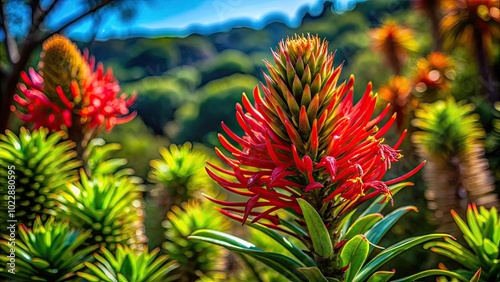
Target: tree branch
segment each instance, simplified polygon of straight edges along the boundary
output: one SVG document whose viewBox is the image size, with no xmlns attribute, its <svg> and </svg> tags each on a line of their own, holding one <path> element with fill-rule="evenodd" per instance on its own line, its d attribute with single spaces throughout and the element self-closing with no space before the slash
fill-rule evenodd
<svg viewBox="0 0 500 282">
<path fill-rule="evenodd" d="M 45 18 L 48 14 L 55 6 L 58 2 L 57 0 L 53 0 L 49 7 L 45 10 L 43 10 L 39 2 L 36 7 L 36 13 L 33 14 L 32 26 L 32 30 L 33 28 L 35 32 L 36 31 L 39 29 L 40 25 L 45 19 Z"/>
<path fill-rule="evenodd" d="M 86 16 L 94 12 L 111 3 L 113 1 L 111 0 L 103 0 L 101 3 L 93 7 L 79 16 L 62 25 L 59 29 L 45 36 L 44 36 L 42 41 L 44 41 L 54 34 L 59 33 L 67 28 L 71 25 L 77 22 Z"/>
<path fill-rule="evenodd" d="M 9 29 L 7 22 L 7 16 L 6 18 L 5 8 L 6 2 L 0 4 L 0 13 L 1 13 L 3 29 L 5 34 L 6 49 L 7 55 L 9 62 L 11 65 L 16 64 L 19 60 L 20 56 L 18 47 L 17 43 L 10 32 Z"/>
</svg>

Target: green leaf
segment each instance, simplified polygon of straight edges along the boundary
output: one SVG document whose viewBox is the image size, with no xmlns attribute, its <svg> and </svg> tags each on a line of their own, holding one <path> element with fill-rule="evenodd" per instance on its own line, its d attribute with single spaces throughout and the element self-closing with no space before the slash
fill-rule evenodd
<svg viewBox="0 0 500 282">
<path fill-rule="evenodd" d="M 499 247 L 492 242 L 492 241 L 487 238 L 484 238 L 483 243 L 483 248 L 489 259 L 493 260 L 497 258 L 499 254 Z"/>
<path fill-rule="evenodd" d="M 394 282 L 407 282 L 418 281 L 423 278 L 433 276 L 447 276 L 449 277 L 458 279 L 459 281 L 468 282 L 466 278 L 461 275 L 451 271 L 447 270 L 435 269 L 430 269 L 432 270 L 427 270 L 402 278 L 395 280 L 391 281 Z"/>
<path fill-rule="evenodd" d="M 317 211 L 306 201 L 301 198 L 297 199 L 303 213 L 306 224 L 313 244 L 314 252 L 323 257 L 329 257 L 333 252 L 333 248 L 331 240 L 328 231 L 321 218 Z"/>
<path fill-rule="evenodd" d="M 328 282 L 328 281 L 317 267 L 309 267 L 305 268 L 298 268 L 299 271 L 304 274 L 309 282 Z"/>
<path fill-rule="evenodd" d="M 77 275 L 88 281 L 92 282 L 96 282 L 100 281 L 99 278 L 90 274 L 82 272 L 77 272 Z"/>
<path fill-rule="evenodd" d="M 38 268 L 43 269 L 50 267 L 50 263 L 43 259 L 39 258 L 33 258 L 31 261 L 32 264 Z"/>
<path fill-rule="evenodd" d="M 378 244 L 380 240 L 386 233 L 395 223 L 401 217 L 407 212 L 412 210 L 417 211 L 416 207 L 410 206 L 406 206 L 397 209 L 392 212 L 376 223 L 372 228 L 368 230 L 365 234 L 366 239 L 373 244 Z M 370 253 L 373 248 L 373 246 L 370 247 Z"/>
<path fill-rule="evenodd" d="M 387 281 L 394 275 L 395 271 L 378 271 L 371 275 L 367 282 L 385 282 Z"/>
<path fill-rule="evenodd" d="M 454 219 L 457 225 L 464 235 L 464 237 L 469 244 L 476 252 L 480 252 L 480 247 L 479 249 L 480 242 L 477 241 L 477 239 L 469 228 L 468 226 L 461 218 L 458 214 L 452 210 L 451 212 Z"/>
<path fill-rule="evenodd" d="M 210 230 L 199 230 L 192 233 L 188 238 L 191 239 L 199 240 L 222 246 L 230 250 L 245 254 L 250 256 L 272 268 L 291 280 L 294 281 L 303 281 L 304 277 L 302 273 L 297 270 L 297 268 L 306 267 L 302 263 L 281 254 L 269 252 L 265 252 L 254 245 L 246 241 L 234 236 L 221 232 Z"/>
<path fill-rule="evenodd" d="M 349 240 L 358 234 L 363 234 L 369 229 L 377 222 L 383 218 L 384 217 L 380 214 L 370 214 L 363 217 L 357 219 L 348 230 L 342 239 L 345 240 Z"/>
<path fill-rule="evenodd" d="M 361 235 L 357 235 L 347 242 L 342 249 L 340 256 L 341 260 L 341 266 L 344 267 L 348 266 L 347 270 L 345 273 L 345 282 L 351 282 L 364 264 L 366 259 L 368 255 L 369 245 L 368 241 Z"/>
<path fill-rule="evenodd" d="M 472 208 L 469 206 L 468 210 L 467 208 L 466 216 L 468 223 L 468 225 L 471 231 L 476 239 L 477 242 L 479 242 L 483 241 L 483 238 L 480 226 L 479 225 L 475 214 Z"/>
<path fill-rule="evenodd" d="M 296 234 L 300 236 L 308 236 L 307 232 L 302 229 L 303 228 L 294 223 L 280 218 L 278 223 L 286 227 Z M 289 211 L 294 209 L 285 209 L 288 211 Z"/>
<path fill-rule="evenodd" d="M 298 259 L 307 266 L 316 266 L 316 262 L 312 258 L 307 255 L 301 250 L 294 245 L 286 238 L 281 235 L 275 231 L 261 225 L 257 223 L 250 223 L 250 221 L 247 221 L 247 225 L 262 232 L 274 240 L 286 249 Z"/>
<path fill-rule="evenodd" d="M 481 261 L 477 257 L 477 256 L 451 238 L 445 238 L 444 241 L 446 242 L 437 241 L 433 241 L 426 243 L 423 247 L 432 251 L 436 253 L 450 258 L 461 264 L 469 269 L 478 269 L 481 265 Z"/>
<path fill-rule="evenodd" d="M 382 265 L 387 262 L 394 257 L 403 252 L 419 244 L 435 239 L 446 237 L 450 237 L 450 235 L 444 234 L 429 234 L 425 235 L 416 237 L 412 237 L 399 242 L 386 249 L 381 252 L 376 256 L 362 268 L 358 275 L 355 277 L 354 281 L 364 281 L 376 270 Z"/>
</svg>

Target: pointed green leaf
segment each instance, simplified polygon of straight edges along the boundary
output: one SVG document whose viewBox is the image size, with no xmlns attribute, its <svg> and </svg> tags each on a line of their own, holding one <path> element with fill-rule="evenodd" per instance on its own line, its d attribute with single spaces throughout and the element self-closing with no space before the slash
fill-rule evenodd
<svg viewBox="0 0 500 282">
<path fill-rule="evenodd" d="M 382 265 L 401 253 L 419 244 L 432 240 L 445 237 L 450 237 L 450 235 L 444 234 L 430 234 L 422 236 L 412 237 L 401 241 L 382 251 L 363 267 L 359 273 L 355 278 L 354 281 L 364 281 L 375 271 Z"/>
<path fill-rule="evenodd" d="M 384 217 L 380 214 L 370 214 L 363 217 L 357 219 L 351 226 L 343 237 L 342 239 L 347 240 L 349 240 L 358 234 L 363 234 L 369 229 L 377 222 Z"/>
<path fill-rule="evenodd" d="M 402 278 L 395 280 L 391 281 L 394 282 L 404 282 L 421 281 L 420 279 L 427 277 L 434 276 L 445 276 L 457 279 L 457 280 L 465 282 L 469 282 L 466 278 L 461 275 L 451 271 L 438 269 L 430 269 L 432 270 L 427 270 Z"/>
<path fill-rule="evenodd" d="M 306 224 L 313 244 L 314 252 L 323 257 L 329 257 L 333 252 L 333 248 L 330 236 L 327 229 L 318 213 L 308 202 L 303 199 L 297 199 L 303 213 Z"/>
<path fill-rule="evenodd" d="M 82 272 L 77 272 L 77 275 L 90 282 L 95 282 L 102 281 L 99 278 L 90 274 Z"/>
<path fill-rule="evenodd" d="M 479 248 L 480 243 L 469 228 L 468 226 L 454 210 L 451 210 L 451 213 L 457 225 L 464 235 L 464 237 L 474 250 L 478 252 L 480 251 Z"/>
<path fill-rule="evenodd" d="M 437 241 L 433 241 L 426 243 L 423 247 L 432 251 L 436 253 L 450 258 L 461 264 L 469 269 L 476 269 L 481 266 L 481 262 L 476 255 L 472 253 L 467 249 L 455 241 L 451 238 L 444 238 L 445 242 Z"/>
<path fill-rule="evenodd" d="M 328 281 L 317 267 L 309 267 L 305 268 L 298 268 L 299 271 L 304 274 L 309 282 L 328 282 Z"/>
<path fill-rule="evenodd" d="M 191 239 L 203 241 L 222 246 L 230 250 L 251 256 L 277 271 L 292 281 L 302 281 L 304 277 L 302 273 L 297 270 L 297 268 L 306 267 L 302 263 L 281 254 L 269 252 L 266 252 L 258 248 L 254 245 L 246 241 L 234 236 L 221 232 L 210 230 L 199 230 L 192 233 L 188 238 Z"/>
<path fill-rule="evenodd" d="M 257 223 L 250 223 L 250 221 L 246 221 L 247 225 L 251 227 L 260 231 L 268 236 L 278 243 L 286 249 L 298 259 L 307 266 L 316 266 L 316 262 L 312 258 L 307 255 L 301 250 L 294 245 L 286 238 L 281 235 L 275 231 L 261 225 Z"/>
<path fill-rule="evenodd" d="M 32 264 L 37 267 L 41 269 L 44 269 L 50 267 L 50 263 L 47 261 L 43 259 L 39 258 L 33 258 L 31 261 Z"/>
<path fill-rule="evenodd" d="M 378 271 L 371 275 L 367 282 L 385 282 L 387 281 L 394 275 L 395 271 Z"/>
<path fill-rule="evenodd" d="M 280 218 L 279 221 L 280 224 L 286 227 L 292 231 L 293 232 L 300 236 L 308 236 L 307 232 L 303 230 L 301 226 L 297 225 L 297 224 L 290 221 L 285 220 Z M 288 212 L 288 209 L 287 210 Z"/>
<path fill-rule="evenodd" d="M 416 207 L 410 206 L 406 206 L 397 209 L 392 212 L 379 221 L 371 228 L 365 233 L 367 240 L 373 244 L 378 244 L 380 240 L 386 233 L 395 223 L 402 216 L 409 211 L 413 210 L 417 211 Z M 370 247 L 370 253 L 373 248 L 373 246 Z"/>
<path fill-rule="evenodd" d="M 368 255 L 369 245 L 368 241 L 364 237 L 360 235 L 356 235 L 343 246 L 340 256 L 341 260 L 341 267 L 345 267 L 348 266 L 347 270 L 345 273 L 345 282 L 351 282 L 364 264 L 366 259 Z"/>
<path fill-rule="evenodd" d="M 493 260 L 497 258 L 498 258 L 499 252 L 499 246 L 495 245 L 492 241 L 487 238 L 484 238 L 483 243 L 483 248 L 485 252 L 489 259 Z"/>
</svg>

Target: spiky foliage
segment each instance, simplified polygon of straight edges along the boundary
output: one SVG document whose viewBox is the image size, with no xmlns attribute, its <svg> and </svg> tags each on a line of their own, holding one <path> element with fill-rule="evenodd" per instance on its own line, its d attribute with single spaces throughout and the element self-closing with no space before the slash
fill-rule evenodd
<svg viewBox="0 0 500 282">
<path fill-rule="evenodd" d="M 480 279 L 476 281 L 500 281 L 500 221 L 497 208 L 493 207 L 489 210 L 481 206 L 477 207 L 475 203 L 468 206 L 466 214 L 466 222 L 452 209 L 452 215 L 465 240 L 467 245 L 460 244 L 451 238 L 445 238 L 444 242 L 440 241 L 431 242 L 424 245 L 425 248 L 429 248 L 434 252 L 449 258 L 457 262 L 463 267 L 455 271 L 458 274 L 463 277 L 465 281 L 472 278 L 476 272 L 480 269 Z"/>
<path fill-rule="evenodd" d="M 103 176 L 101 175 L 89 178 L 82 169 L 80 172 L 80 181 L 69 185 L 67 189 L 56 196 L 58 206 L 52 213 L 58 217 L 68 219 L 73 226 L 82 230 L 92 230 L 91 236 L 85 242 L 86 245 L 95 245 L 104 246 L 111 251 L 115 250 L 117 244 L 127 244 L 136 249 L 141 249 L 145 240 L 143 232 L 143 212 L 140 208 L 140 200 L 142 196 L 142 187 L 135 184 L 126 177 L 116 177 L 112 175 Z"/>
<path fill-rule="evenodd" d="M 54 204 L 51 195 L 58 192 L 67 183 L 77 179 L 77 172 L 76 168 L 80 166 L 80 162 L 75 159 L 76 153 L 72 150 L 74 143 L 70 141 L 61 141 L 62 133 L 49 134 L 47 128 L 41 128 L 32 132 L 22 127 L 18 136 L 9 130 L 5 135 L 0 134 L 0 180 L 1 210 L 0 217 L 2 229 L 7 221 L 9 200 L 15 207 L 15 217 L 19 223 L 23 223 L 27 226 L 31 226 L 35 216 L 45 214 L 47 209 L 52 208 Z M 8 187 L 15 187 L 13 191 Z M 15 189 L 15 200 L 13 193 Z"/>
<path fill-rule="evenodd" d="M 159 248 L 150 252 L 146 249 L 138 253 L 125 245 L 118 245 L 113 254 L 103 246 L 100 250 L 102 254 L 95 253 L 96 260 L 94 263 L 86 262 L 85 265 L 89 268 L 90 273 L 79 272 L 78 275 L 88 281 L 99 281 L 114 282 L 118 281 L 125 282 L 139 282 L 162 281 L 173 281 L 171 271 L 177 267 L 176 263 L 172 261 L 168 262 L 168 256 L 164 255 L 158 256 Z"/>
<path fill-rule="evenodd" d="M 127 163 L 127 159 L 123 158 L 112 158 L 112 155 L 121 149 L 121 145 L 118 143 L 111 143 L 107 144 L 103 138 L 95 138 L 90 141 L 85 150 L 83 156 L 85 170 L 87 175 L 91 176 L 103 175 L 101 176 L 112 175 L 118 178 L 123 177 L 131 177 L 134 173 L 133 169 L 124 167 Z"/>
<path fill-rule="evenodd" d="M 168 148 L 162 147 L 160 151 L 161 158 L 150 161 L 151 169 L 149 173 L 149 180 L 158 185 L 157 189 L 152 193 L 155 195 L 160 195 L 160 197 L 168 197 L 169 205 L 178 205 L 191 199 L 200 197 L 200 191 L 209 192 L 213 192 L 214 187 L 214 183 L 206 173 L 204 169 L 206 161 L 211 159 L 207 152 L 201 147 L 194 147 L 188 142 L 182 145 L 171 144 Z"/>
<path fill-rule="evenodd" d="M 229 230 L 230 225 L 226 218 L 214 209 L 213 204 L 209 202 L 202 203 L 194 201 L 191 201 L 180 206 L 174 206 L 171 211 L 167 214 L 166 219 L 162 224 L 165 229 L 165 236 L 166 240 L 162 246 L 172 259 L 180 263 L 180 267 L 173 271 L 178 277 L 179 281 L 192 281 L 209 278 L 214 279 L 224 279 L 224 251 L 222 248 L 203 242 L 186 239 L 193 232 L 200 229 L 213 229 L 223 231 Z"/>
<path fill-rule="evenodd" d="M 429 208 L 436 211 L 435 216 L 442 229 L 447 230 L 452 230 L 454 225 L 449 212 L 453 208 L 460 214 L 464 214 L 468 203 L 475 202 L 479 205 L 491 206 L 499 204 L 492 184 L 491 174 L 488 168 L 488 163 L 484 156 L 484 141 L 485 134 L 478 120 L 478 115 L 472 113 L 474 106 L 470 104 L 458 103 L 451 99 L 445 101 L 438 101 L 432 104 L 423 104 L 415 113 L 416 119 L 413 120 L 413 125 L 421 130 L 413 134 L 412 140 L 416 147 L 419 154 L 429 162 L 424 170 L 424 177 L 428 186 L 425 194 L 429 201 Z"/>
<path fill-rule="evenodd" d="M 31 230 L 22 223 L 18 230 L 20 236 L 13 240 L 9 236 L 4 236 L 4 240 L 0 241 L 0 246 L 5 253 L 10 254 L 12 248 L 15 248 L 15 274 L 8 273 L 10 258 L 3 254 L 0 258 L 1 263 L 0 270 L 0 276 L 4 279 L 14 279 L 14 281 L 52 281 L 56 282 L 63 281 L 74 281 L 77 277 L 76 273 L 85 269 L 84 263 L 91 258 L 91 254 L 98 246 L 90 246 L 83 248 L 83 243 L 89 238 L 91 229 L 84 232 L 71 228 L 69 222 L 56 221 L 51 216 L 44 224 L 38 216 L 33 223 L 33 227 Z"/>
</svg>

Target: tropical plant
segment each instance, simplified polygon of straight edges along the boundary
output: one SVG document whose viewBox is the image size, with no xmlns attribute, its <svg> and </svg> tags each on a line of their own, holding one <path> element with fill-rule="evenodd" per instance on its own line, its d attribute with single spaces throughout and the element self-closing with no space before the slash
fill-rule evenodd
<svg viewBox="0 0 500 282">
<path fill-rule="evenodd" d="M 461 45 L 469 46 L 477 60 L 479 73 L 483 80 L 482 82 L 491 102 L 498 101 L 498 95 L 495 90 L 493 82 L 490 76 L 491 72 L 488 60 L 492 58 L 493 52 L 493 47 L 500 37 L 500 14 L 499 7 L 500 1 L 496 0 L 441 0 L 444 15 L 440 22 L 440 29 L 443 35 L 445 48 L 449 48 Z"/>
<path fill-rule="evenodd" d="M 372 41 L 372 45 L 374 50 L 381 53 L 385 58 L 388 64 L 392 69 L 395 75 L 401 75 L 402 67 L 407 60 L 410 53 L 417 51 L 417 45 L 413 37 L 413 31 L 409 28 L 398 25 L 396 21 L 392 20 L 386 20 L 379 28 L 375 28 L 370 31 L 370 36 Z"/>
<path fill-rule="evenodd" d="M 91 236 L 85 241 L 85 245 L 94 245 L 105 246 L 109 251 L 114 251 L 117 244 L 127 244 L 134 249 L 143 249 L 145 240 L 143 222 L 143 213 L 140 202 L 142 194 L 142 187 L 134 183 L 126 177 L 119 177 L 111 175 L 98 175 L 90 178 L 80 169 L 80 181 L 70 184 L 67 189 L 56 196 L 57 208 L 51 211 L 56 217 L 69 220 L 72 226 L 82 230 L 92 230 Z"/>
<path fill-rule="evenodd" d="M 146 249 L 138 253 L 125 245 L 118 244 L 113 254 L 104 247 L 100 248 L 101 254 L 97 253 L 95 255 L 96 262 L 86 262 L 85 265 L 91 271 L 87 272 L 78 272 L 78 275 L 87 281 L 126 282 L 174 281 L 170 273 L 178 266 L 174 261 L 167 262 L 169 257 L 165 255 L 158 256 L 159 248 L 150 252 Z"/>
<path fill-rule="evenodd" d="M 214 246 L 204 242 L 189 240 L 187 237 L 193 232 L 200 229 L 213 229 L 221 231 L 227 231 L 230 225 L 226 218 L 214 209 L 214 205 L 210 202 L 206 201 L 202 203 L 194 201 L 189 201 L 188 203 L 184 203 L 180 206 L 175 206 L 167 213 L 166 220 L 161 224 L 165 229 L 165 236 L 166 240 L 162 245 L 169 257 L 179 263 L 179 267 L 172 272 L 179 277 L 177 281 L 193 281 L 206 279 L 225 280 L 224 267 L 224 251 L 221 247 Z"/>
<path fill-rule="evenodd" d="M 219 139 L 224 148 L 231 153 L 232 159 L 216 148 L 217 154 L 229 168 L 209 164 L 207 171 L 222 187 L 247 199 L 246 201 L 225 201 L 209 197 L 214 202 L 224 206 L 220 211 L 228 216 L 261 229 L 272 238 L 281 242 L 296 258 L 264 251 L 241 239 L 221 232 L 203 230 L 193 233 L 191 238 L 207 241 L 256 258 L 294 281 L 328 281 L 363 281 L 390 277 L 393 273 L 375 272 L 381 264 L 412 246 L 437 238 L 442 238 L 445 234 L 433 234 L 405 239 L 381 252 L 373 260 L 366 262 L 369 252 L 388 228 L 387 222 L 392 222 L 412 207 L 406 207 L 381 220 L 382 216 L 372 214 L 379 212 L 378 208 L 370 208 L 350 225 L 350 219 L 361 204 L 375 199 L 377 207 L 385 205 L 399 189 L 410 184 L 400 182 L 416 173 L 425 163 L 404 175 L 390 180 L 382 180 L 388 169 L 402 157 L 398 148 L 405 134 L 392 146 L 385 143 L 383 138 L 396 119 L 395 114 L 381 127 L 375 126 L 382 120 L 389 109 L 372 119 L 377 97 L 371 91 L 371 83 L 357 104 L 353 105 L 353 76 L 346 82 L 336 86 L 341 67 L 333 68 L 333 54 L 328 54 L 328 43 L 314 36 L 296 36 L 281 42 L 273 54 L 275 65 L 265 62 L 270 75 L 263 76 L 267 85 L 262 85 L 263 97 L 256 86 L 254 93 L 254 104 L 243 94 L 243 106 L 237 104 L 236 119 L 245 133 L 241 138 L 222 123 L 223 130 L 239 145 L 232 145 L 222 134 Z M 278 230 L 298 238 L 306 248 L 305 252 L 295 247 L 272 229 Z M 275 215 L 277 211 L 288 211 L 293 217 L 289 221 Z M 383 224 L 374 226 L 379 219 Z"/>
<path fill-rule="evenodd" d="M 389 271 L 377 271 L 377 269 L 398 255 L 417 245 L 431 240 L 452 237 L 445 234 L 432 234 L 408 238 L 385 248 L 376 246 L 392 226 L 405 214 L 410 211 L 417 211 L 415 206 L 406 206 L 396 209 L 385 217 L 379 212 L 387 205 L 382 194 L 355 219 L 351 217 L 355 214 L 351 213 L 340 223 L 342 234 L 336 243 L 329 240 L 329 235 L 317 212 L 305 201 L 300 200 L 309 216 L 305 221 L 308 228 L 302 228 L 297 224 L 298 220 L 290 221 L 280 219 L 280 224 L 286 226 L 289 233 L 301 240 L 306 236 L 313 238 L 316 247 L 337 256 L 335 263 L 342 267 L 344 274 L 338 278 L 326 277 L 320 267 L 323 262 L 314 260 L 315 257 L 311 255 L 311 248 L 302 251 L 297 244 L 293 244 L 289 239 L 270 229 L 263 224 L 247 221 L 246 224 L 262 232 L 267 240 L 273 240 L 287 250 L 292 256 L 258 248 L 253 244 L 234 236 L 225 233 L 212 230 L 198 230 L 188 238 L 217 244 L 235 252 L 252 257 L 284 276 L 291 281 L 387 281 L 395 274 L 395 270 Z M 460 276 L 451 271 L 436 269 L 432 269 L 392 281 L 412 281 L 430 276 L 438 276 L 443 275 L 455 278 Z M 391 191 L 395 194 L 412 183 L 402 183 L 391 186 Z M 384 249 L 376 255 L 370 257 L 371 252 L 376 248 Z M 335 266 L 336 265 L 332 264 L 322 266 Z"/>
<path fill-rule="evenodd" d="M 475 203 L 468 205 L 466 216 L 466 223 L 453 209 L 451 213 L 464 238 L 467 245 L 462 244 L 449 237 L 444 239 L 444 242 L 440 241 L 433 241 L 425 244 L 424 248 L 430 248 L 431 251 L 449 258 L 459 263 L 463 268 L 454 271 L 459 275 L 461 281 L 467 281 L 472 278 L 479 269 L 480 271 L 480 281 L 490 282 L 495 281 L 500 281 L 500 221 L 497 208 L 493 207 L 489 210 L 482 206 L 477 207 Z"/>
<path fill-rule="evenodd" d="M 0 135 L 0 177 L 1 213 L 0 217 L 2 227 L 5 230 L 9 213 L 8 205 L 15 206 L 13 214 L 18 223 L 23 223 L 30 228 L 37 214 L 46 220 L 46 210 L 52 208 L 55 204 L 51 195 L 58 193 L 67 183 L 77 180 L 77 169 L 81 163 L 75 159 L 76 153 L 72 149 L 76 146 L 70 141 L 61 141 L 63 133 L 59 132 L 50 134 L 48 129 L 40 128 L 31 132 L 22 127 L 18 136 L 10 131 Z M 11 189 L 8 187 L 16 187 Z"/>
<path fill-rule="evenodd" d="M 413 125 L 421 130 L 413 133 L 412 140 L 416 147 L 419 154 L 429 162 L 424 169 L 424 178 L 427 182 L 426 196 L 429 201 L 429 208 L 435 211 L 435 219 L 443 230 L 454 230 L 454 223 L 449 212 L 452 208 L 459 214 L 464 215 L 467 204 L 472 202 L 489 207 L 498 204 L 497 196 L 495 195 L 491 173 L 488 169 L 488 163 L 484 156 L 484 141 L 485 133 L 479 121 L 478 115 L 472 113 L 474 106 L 463 102 L 456 102 L 451 98 L 445 101 L 441 100 L 430 104 L 422 104 L 420 108 L 415 111 L 416 118 L 412 121 Z"/>
<path fill-rule="evenodd" d="M 24 83 L 18 86 L 23 96 L 13 95 L 18 107 L 16 114 L 25 122 L 34 124 L 35 129 L 41 126 L 47 127 L 52 131 L 65 130 L 71 140 L 77 142 L 77 150 L 80 154 L 88 141 L 103 129 L 111 130 L 116 124 L 128 122 L 135 117 L 135 113 L 129 114 L 129 107 L 135 102 L 135 95 L 129 98 L 124 94 L 119 94 L 120 88 L 110 69 L 105 72 L 102 64 L 98 64 L 96 71 L 94 58 L 89 56 L 87 50 L 83 56 L 75 44 L 63 36 L 57 34 L 46 40 L 43 44 L 39 66 L 39 73 L 30 67 L 29 74 L 21 71 L 21 77 Z M 17 109 L 12 105 L 13 110 Z"/>
<path fill-rule="evenodd" d="M 34 221 L 32 229 L 21 223 L 18 229 L 19 237 L 13 240 L 8 236 L 4 236 L 2 241 L 0 241 L 0 246 L 6 253 L 11 254 L 13 248 L 15 249 L 13 265 L 15 269 L 15 275 L 10 270 L 11 257 L 4 255 L 0 257 L 2 264 L 0 267 L 0 278 L 16 281 L 75 281 L 77 277 L 76 273 L 85 269 L 84 262 L 90 261 L 92 252 L 98 247 L 94 245 L 83 247 L 84 243 L 90 236 L 91 230 L 83 232 L 70 227 L 69 221 L 55 221 L 54 217 L 50 217 L 44 224 L 39 216 Z"/>
<path fill-rule="evenodd" d="M 162 198 L 158 200 L 163 201 L 163 206 L 179 205 L 193 198 L 200 198 L 202 190 L 206 192 L 213 192 L 215 185 L 205 172 L 204 167 L 206 162 L 211 159 L 206 150 L 201 146 L 194 147 L 191 143 L 187 142 L 182 145 L 177 145 L 173 144 L 166 148 L 164 147 L 160 148 L 161 159 L 155 159 L 150 162 L 151 170 L 149 173 L 149 180 L 158 185 L 152 195 Z"/>
<path fill-rule="evenodd" d="M 118 178 L 123 177 L 131 177 L 134 173 L 133 169 L 124 167 L 127 163 L 127 159 L 123 158 L 112 158 L 111 156 L 115 153 L 120 150 L 121 146 L 119 143 L 106 143 L 104 139 L 99 138 L 95 138 L 90 141 L 85 150 L 83 156 L 85 170 L 87 175 L 92 176 L 102 175 L 100 176 L 112 175 Z"/>
</svg>

